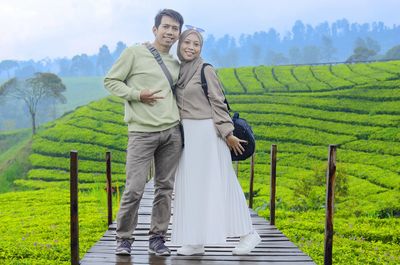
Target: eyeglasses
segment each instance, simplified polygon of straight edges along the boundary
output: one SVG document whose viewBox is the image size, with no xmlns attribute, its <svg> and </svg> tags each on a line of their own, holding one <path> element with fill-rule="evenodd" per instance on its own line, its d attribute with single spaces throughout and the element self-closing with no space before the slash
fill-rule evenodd
<svg viewBox="0 0 400 265">
<path fill-rule="evenodd" d="M 191 25 L 186 25 L 184 26 L 188 29 L 194 30 L 200 33 L 206 32 L 205 31 L 205 30 L 201 28 L 196 27 Z"/>
</svg>

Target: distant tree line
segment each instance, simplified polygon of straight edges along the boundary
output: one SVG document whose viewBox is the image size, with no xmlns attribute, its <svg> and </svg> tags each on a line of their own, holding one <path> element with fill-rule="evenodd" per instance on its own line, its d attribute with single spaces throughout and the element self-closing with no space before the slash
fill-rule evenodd
<svg viewBox="0 0 400 265">
<path fill-rule="evenodd" d="M 386 26 L 383 22 L 363 23 L 365 24 L 350 23 L 344 18 L 331 24 L 324 22 L 314 27 L 297 20 L 291 30 L 282 35 L 272 28 L 267 31 L 262 31 L 251 34 L 243 34 L 237 39 L 229 35 L 216 39 L 212 34 L 206 37 L 202 54 L 205 59 L 217 67 L 236 67 L 250 65 L 256 65 L 305 64 L 350 61 L 348 62 L 388 59 L 400 59 L 400 25 Z M 8 78 L 15 76 L 23 78 L 38 72 L 51 72 L 62 76 L 103 76 L 127 46 L 121 41 L 117 45 L 113 52 L 105 45 L 101 46 L 97 54 L 91 55 L 84 54 L 76 55 L 71 58 L 44 59 L 37 61 L 25 61 L 5 60 L 0 62 L 0 78 Z"/>
<path fill-rule="evenodd" d="M 296 21 L 291 30 L 282 36 L 273 27 L 267 31 L 262 31 L 249 35 L 242 34 L 238 40 L 228 35 L 218 39 L 211 35 L 206 38 L 202 56 L 218 67 L 233 67 L 251 65 L 310 64 L 316 63 L 377 60 L 386 59 L 400 59 L 400 25 L 385 26 L 383 22 L 366 23 L 362 24 L 354 23 L 350 24 L 345 18 L 331 24 L 324 22 L 314 27 L 305 24 L 301 21 Z"/>
<path fill-rule="evenodd" d="M 50 72 L 58 74 L 60 76 L 100 76 L 105 74 L 119 55 L 127 46 L 121 41 L 117 43 L 116 48 L 112 53 L 106 45 L 101 46 L 98 53 L 94 55 L 88 55 L 84 53 L 79 55 L 75 55 L 71 59 L 65 58 L 61 58 L 53 59 L 47 58 L 37 61 L 31 60 L 27 61 L 5 60 L 0 63 L 0 77 L 7 78 L 14 76 L 22 78 L 30 76 L 37 72 Z"/>
</svg>

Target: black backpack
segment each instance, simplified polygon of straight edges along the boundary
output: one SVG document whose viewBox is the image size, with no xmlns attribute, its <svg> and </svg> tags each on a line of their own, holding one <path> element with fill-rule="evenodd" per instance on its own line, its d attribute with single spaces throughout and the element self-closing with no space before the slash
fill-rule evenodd
<svg viewBox="0 0 400 265">
<path fill-rule="evenodd" d="M 241 154 L 236 155 L 232 150 L 231 155 L 232 161 L 239 161 L 244 160 L 254 154 L 255 148 L 255 139 L 254 134 L 250 126 L 245 119 L 240 118 L 238 112 L 234 112 L 232 119 L 234 127 L 233 135 L 241 139 L 248 142 L 242 146 L 245 148 L 244 152 L 240 155 Z M 209 101 L 208 94 L 208 87 L 207 82 L 205 76 L 204 70 L 206 66 L 211 66 L 211 64 L 203 63 L 201 71 L 201 85 L 205 95 Z M 226 96 L 223 102 L 227 105 L 228 111 L 231 111 L 230 107 L 227 101 Z M 222 91 L 224 95 L 225 96 L 224 92 Z"/>
</svg>

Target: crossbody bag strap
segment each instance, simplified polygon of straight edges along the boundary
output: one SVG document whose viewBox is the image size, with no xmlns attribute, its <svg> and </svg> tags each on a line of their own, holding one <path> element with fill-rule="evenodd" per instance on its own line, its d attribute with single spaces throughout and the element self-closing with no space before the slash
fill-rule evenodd
<svg viewBox="0 0 400 265">
<path fill-rule="evenodd" d="M 175 88 L 173 84 L 173 81 L 172 76 L 166 66 L 161 57 L 161 56 L 157 50 L 149 43 L 145 43 L 145 45 L 147 48 L 152 54 L 160 66 L 166 77 L 167 78 L 171 88 L 171 89 L 174 95 L 175 93 Z"/>
<path fill-rule="evenodd" d="M 202 66 L 201 71 L 201 85 L 205 95 L 209 102 L 208 91 L 208 87 L 205 75 L 205 67 L 208 66 L 212 66 L 212 65 L 208 63 L 204 63 Z M 227 106 L 228 111 L 231 111 L 229 104 L 227 101 L 224 91 L 222 89 L 222 92 L 224 96 L 224 102 Z"/>
</svg>

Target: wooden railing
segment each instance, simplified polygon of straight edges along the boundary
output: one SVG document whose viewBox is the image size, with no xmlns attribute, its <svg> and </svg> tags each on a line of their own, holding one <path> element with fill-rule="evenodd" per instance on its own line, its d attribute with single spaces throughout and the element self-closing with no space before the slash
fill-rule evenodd
<svg viewBox="0 0 400 265">
<path fill-rule="evenodd" d="M 326 178 L 327 187 L 326 192 L 326 209 L 324 253 L 324 265 L 332 265 L 333 230 L 334 191 L 334 187 L 336 171 L 336 145 L 330 145 L 328 155 L 328 166 Z M 70 151 L 70 209 L 71 255 L 71 265 L 79 265 L 79 252 L 78 197 L 78 151 Z M 271 147 L 270 156 L 271 161 L 270 182 L 270 224 L 275 226 L 276 181 L 277 155 L 277 145 L 273 144 Z M 108 225 L 112 225 L 112 182 L 111 177 L 112 173 L 111 168 L 111 153 L 106 151 L 106 176 L 107 182 L 106 186 L 107 192 L 107 207 L 108 211 L 107 220 Z M 250 160 L 250 174 L 249 197 L 249 208 L 253 207 L 253 191 L 255 160 L 255 155 L 253 155 Z M 236 165 L 236 173 L 239 174 L 239 162 Z"/>
</svg>

